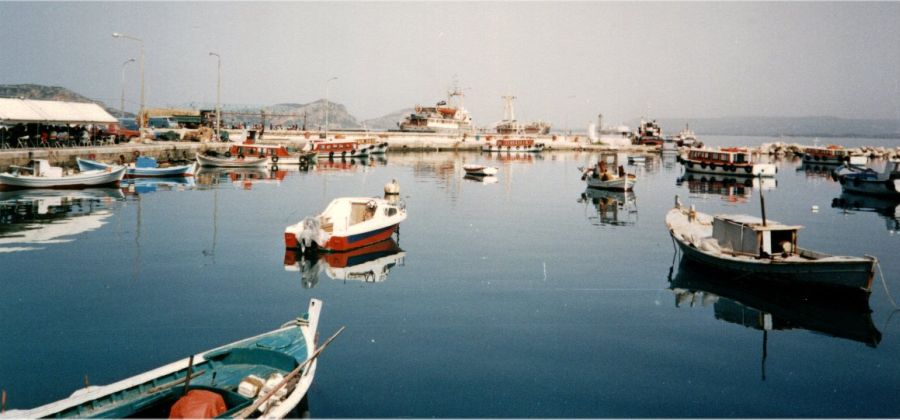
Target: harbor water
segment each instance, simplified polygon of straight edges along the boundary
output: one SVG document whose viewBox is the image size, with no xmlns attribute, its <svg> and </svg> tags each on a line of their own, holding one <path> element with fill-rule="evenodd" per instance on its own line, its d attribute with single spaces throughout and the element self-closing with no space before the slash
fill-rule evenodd
<svg viewBox="0 0 900 420">
<path fill-rule="evenodd" d="M 322 354 L 308 400 L 309 416 L 322 417 L 900 417 L 900 320 L 891 301 L 900 297 L 900 203 L 842 194 L 826 168 L 804 167 L 799 160 L 776 160 L 778 175 L 767 181 L 686 176 L 674 157 L 651 156 L 643 166 L 625 165 L 639 176 L 634 194 L 587 192 L 578 168 L 597 162 L 596 152 L 558 151 L 532 155 L 502 155 L 471 152 L 394 153 L 368 161 L 322 162 L 306 170 L 281 166 L 277 172 L 205 171 L 187 182 L 141 181 L 118 189 L 36 193 L 3 192 L 0 219 L 0 387 L 7 392 L 7 409 L 33 407 L 60 399 L 88 384 L 108 384 L 201 351 L 272 329 L 304 312 L 311 297 L 324 300 L 320 329 L 323 338 L 344 325 L 348 329 Z M 780 293 L 729 287 L 730 276 L 680 264 L 663 219 L 677 195 L 703 212 L 759 214 L 762 192 L 768 219 L 801 226 L 799 246 L 832 254 L 878 257 L 881 271 L 862 305 L 836 295 L 821 306 L 804 299 L 784 300 Z M 284 250 L 284 228 L 322 210 L 334 197 L 379 195 L 390 180 L 398 180 L 409 217 L 401 225 L 397 244 L 357 258 L 309 261 Z M 466 179 L 462 166 L 473 162 L 499 167 L 497 179 Z M 717 146 L 780 140 L 713 137 L 701 140 Z M 882 139 L 859 143 L 881 146 Z"/>
</svg>

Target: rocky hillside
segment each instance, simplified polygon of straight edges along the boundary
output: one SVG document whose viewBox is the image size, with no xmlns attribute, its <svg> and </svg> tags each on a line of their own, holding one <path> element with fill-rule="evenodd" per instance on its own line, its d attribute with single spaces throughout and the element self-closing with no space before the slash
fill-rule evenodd
<svg viewBox="0 0 900 420">
<path fill-rule="evenodd" d="M 119 116 L 119 110 L 108 106 L 104 103 L 100 101 L 90 99 L 82 95 L 65 88 L 56 86 L 48 86 L 32 84 L 19 84 L 15 85 L 0 85 L 0 98 L 19 98 L 39 100 L 64 101 L 73 102 L 95 103 L 99 105 L 112 115 Z M 126 112 L 127 117 L 134 115 Z"/>
<path fill-rule="evenodd" d="M 399 110 L 383 116 L 376 118 L 365 120 L 362 122 L 368 129 L 375 130 L 393 130 L 398 129 L 398 123 L 402 121 L 405 117 L 414 111 L 413 107 L 407 109 Z"/>
<path fill-rule="evenodd" d="M 261 122 L 263 111 L 266 116 L 266 123 L 284 126 L 291 126 L 295 125 L 310 130 L 317 130 L 325 126 L 325 117 L 326 103 L 324 98 L 313 102 L 304 104 L 294 103 L 285 103 L 267 106 L 256 107 L 244 106 L 229 106 L 223 108 L 223 115 L 227 123 L 235 123 L 240 122 L 254 124 Z M 344 105 L 328 101 L 328 123 L 329 129 L 358 129 L 363 127 L 358 120 L 348 112 Z"/>
</svg>

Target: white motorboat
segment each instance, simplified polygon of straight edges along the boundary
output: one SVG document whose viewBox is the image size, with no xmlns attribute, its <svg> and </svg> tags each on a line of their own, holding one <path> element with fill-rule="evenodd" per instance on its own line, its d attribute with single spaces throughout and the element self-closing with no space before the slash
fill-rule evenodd
<svg viewBox="0 0 900 420">
<path fill-rule="evenodd" d="M 467 175 L 482 176 L 490 176 L 498 174 L 498 168 L 483 165 L 471 164 L 467 164 L 463 166 L 463 168 Z"/>
<path fill-rule="evenodd" d="M 51 166 L 48 160 L 36 159 L 28 166 L 12 166 L 13 172 L 0 174 L 0 189 L 54 188 L 79 188 L 117 184 L 124 176 L 127 169 L 123 166 L 112 166 L 102 169 L 83 171 L 72 174 L 64 173 L 63 168 Z"/>
<path fill-rule="evenodd" d="M 316 216 L 308 217 L 296 224 L 289 226 L 285 229 L 285 240 L 286 248 L 293 249 L 298 248 L 302 251 L 309 249 L 318 249 L 331 252 L 352 250 L 389 239 L 399 228 L 399 223 L 406 219 L 407 215 L 404 202 L 397 200 L 390 200 L 374 197 L 341 197 L 333 200 L 322 213 Z"/>
</svg>

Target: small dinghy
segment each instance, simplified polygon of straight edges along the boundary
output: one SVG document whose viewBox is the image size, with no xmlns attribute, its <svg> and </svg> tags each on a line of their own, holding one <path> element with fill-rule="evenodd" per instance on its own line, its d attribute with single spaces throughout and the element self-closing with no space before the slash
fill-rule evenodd
<svg viewBox="0 0 900 420">
<path fill-rule="evenodd" d="M 482 176 L 490 176 L 498 174 L 498 168 L 481 165 L 471 164 L 467 164 L 463 166 L 463 168 L 467 175 Z"/>
<path fill-rule="evenodd" d="M 738 276 L 752 276 L 802 284 L 807 283 L 861 289 L 867 292 L 871 290 L 877 260 L 873 257 L 834 256 L 797 247 L 798 230 L 803 226 L 784 225 L 780 223 L 747 215 L 708 215 L 682 206 L 677 196 L 676 205 L 666 215 L 667 228 L 685 257 L 718 269 L 728 270 Z"/>
<path fill-rule="evenodd" d="M 186 177 L 193 176 L 196 164 L 163 167 L 159 167 L 157 160 L 155 158 L 147 156 L 139 156 L 133 165 L 126 165 L 126 178 L 153 177 L 169 178 L 178 177 Z M 81 171 L 104 169 L 113 166 L 108 164 L 78 157 L 76 161 Z"/>
<path fill-rule="evenodd" d="M 201 353 L 109 385 L 88 387 L 77 391 L 68 398 L 32 409 L 7 411 L 2 417 L 23 418 L 232 418 L 260 417 L 269 418 L 284 418 L 297 406 L 306 394 L 313 380 L 319 355 L 341 330 L 317 348 L 315 340 L 322 302 L 312 298 L 306 315 L 288 323 L 275 330 Z"/>
<path fill-rule="evenodd" d="M 286 248 L 292 249 L 299 248 L 302 252 L 310 248 L 328 252 L 345 251 L 369 245 L 389 239 L 407 216 L 405 205 L 402 201 L 368 197 L 344 197 L 334 199 L 321 214 L 307 218 L 296 224 L 289 226 L 285 229 L 285 240 Z"/>
<path fill-rule="evenodd" d="M 584 180 L 589 188 L 619 191 L 632 191 L 637 179 L 636 175 L 626 173 L 624 167 L 618 164 L 618 154 L 603 154 L 596 165 L 581 170 L 582 174 L 581 179 Z"/>
<path fill-rule="evenodd" d="M 234 157 L 222 158 L 197 154 L 197 161 L 200 166 L 207 167 L 240 168 L 246 168 L 263 167 L 268 163 L 269 159 L 268 157 L 257 158 L 240 156 Z"/>
<path fill-rule="evenodd" d="M 0 189 L 58 188 L 78 188 L 116 184 L 124 177 L 126 169 L 124 166 L 111 166 L 107 168 L 83 171 L 73 174 L 64 174 L 63 168 L 51 166 L 48 160 L 36 159 L 28 166 L 12 166 L 13 172 L 9 172 L 0 174 Z"/>
</svg>

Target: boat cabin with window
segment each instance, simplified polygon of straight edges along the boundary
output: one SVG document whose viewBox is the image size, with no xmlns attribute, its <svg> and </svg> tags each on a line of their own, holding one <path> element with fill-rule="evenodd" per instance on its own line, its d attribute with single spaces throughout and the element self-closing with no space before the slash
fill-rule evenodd
<svg viewBox="0 0 900 420">
<path fill-rule="evenodd" d="M 772 164 L 755 163 L 750 152 L 743 148 L 731 148 L 713 149 L 704 148 L 689 151 L 686 157 L 682 157 L 682 162 L 685 166 L 686 170 L 694 172 L 741 176 L 761 176 L 768 177 L 775 176 L 777 168 Z"/>
</svg>

